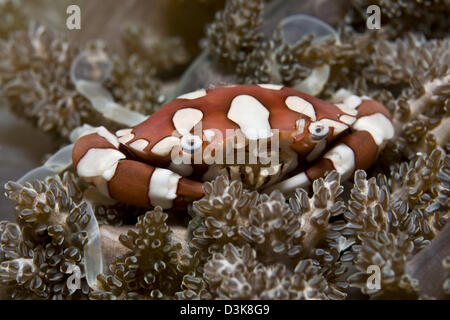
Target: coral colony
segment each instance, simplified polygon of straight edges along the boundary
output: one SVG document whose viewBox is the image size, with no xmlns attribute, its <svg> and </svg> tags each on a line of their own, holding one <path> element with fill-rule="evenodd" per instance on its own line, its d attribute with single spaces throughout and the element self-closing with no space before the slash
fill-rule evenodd
<svg viewBox="0 0 450 320">
<path fill-rule="evenodd" d="M 125 54 L 120 55 L 98 41 L 80 47 L 45 27 L 28 21 L 14 0 L 0 1 L 0 92 L 11 111 L 58 139 L 61 149 L 40 167 L 5 185 L 5 195 L 15 203 L 16 222 L 0 221 L 0 297 L 10 299 L 343 299 L 350 298 L 419 299 L 450 298 L 450 255 L 447 247 L 438 245 L 443 235 L 449 232 L 450 138 L 449 106 L 450 98 L 450 39 L 448 34 L 450 7 L 443 1 L 354 1 L 336 30 L 317 18 L 301 14 L 274 18 L 272 0 L 229 0 L 206 28 L 203 53 L 187 68 L 189 52 L 179 38 L 167 39 L 164 44 L 148 41 L 143 30 L 127 28 L 121 36 Z M 370 3 L 383 7 L 383 26 L 378 31 L 365 28 L 365 10 Z M 170 99 L 161 94 L 166 75 L 178 75 L 178 84 Z M 424 275 L 417 266 L 423 257 L 446 257 Z M 370 269 L 379 273 L 379 283 L 373 286 Z M 275 26 L 267 35 L 267 25 Z"/>
</svg>

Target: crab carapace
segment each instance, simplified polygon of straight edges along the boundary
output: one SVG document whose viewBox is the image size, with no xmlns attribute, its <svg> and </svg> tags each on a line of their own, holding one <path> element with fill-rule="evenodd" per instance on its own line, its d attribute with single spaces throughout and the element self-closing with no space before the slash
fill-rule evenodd
<svg viewBox="0 0 450 320">
<path fill-rule="evenodd" d="M 114 134 L 101 127 L 81 137 L 76 141 L 73 151 L 73 163 L 79 176 L 96 186 L 102 193 L 121 202 L 144 207 L 160 206 L 165 209 L 182 206 L 203 196 L 202 181 L 209 181 L 222 174 L 241 180 L 249 187 L 267 192 L 277 189 L 284 193 L 289 193 L 300 187 L 305 187 L 328 171 L 337 170 L 345 180 L 357 169 L 366 169 L 374 163 L 380 150 L 393 135 L 394 131 L 389 112 L 379 103 L 367 97 L 348 96 L 342 103 L 333 104 L 290 88 L 277 85 L 238 85 L 203 89 L 180 96 L 162 107 L 143 122 L 131 128 L 121 129 Z"/>
</svg>

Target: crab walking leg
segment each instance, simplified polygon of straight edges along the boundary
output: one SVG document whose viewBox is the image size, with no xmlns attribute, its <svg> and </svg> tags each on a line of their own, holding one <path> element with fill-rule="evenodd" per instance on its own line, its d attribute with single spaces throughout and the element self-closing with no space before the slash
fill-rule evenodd
<svg viewBox="0 0 450 320">
<path fill-rule="evenodd" d="M 203 194 L 202 183 L 185 178 L 167 169 L 159 168 L 138 161 L 127 159 L 125 154 L 120 151 L 117 138 L 104 129 L 84 136 L 77 140 L 72 153 L 73 163 L 79 176 L 95 186 L 104 194 L 123 203 L 144 207 L 151 207 L 160 206 L 164 209 L 168 209 L 185 200 L 190 201 L 200 198 Z"/>
<path fill-rule="evenodd" d="M 372 165 L 376 158 L 378 153 L 384 146 L 394 135 L 394 129 L 388 112 L 385 107 L 373 100 L 362 100 L 362 102 L 358 107 L 358 112 L 355 120 L 351 127 L 353 131 L 349 134 L 337 140 L 336 145 L 320 158 L 316 160 L 315 164 L 306 170 L 277 184 L 265 189 L 264 192 L 268 193 L 274 190 L 279 190 L 284 193 L 290 193 L 294 191 L 298 188 L 309 186 L 315 179 L 322 177 L 328 172 L 334 170 L 341 174 L 342 178 L 346 180 L 353 174 L 356 169 L 367 169 Z"/>
</svg>

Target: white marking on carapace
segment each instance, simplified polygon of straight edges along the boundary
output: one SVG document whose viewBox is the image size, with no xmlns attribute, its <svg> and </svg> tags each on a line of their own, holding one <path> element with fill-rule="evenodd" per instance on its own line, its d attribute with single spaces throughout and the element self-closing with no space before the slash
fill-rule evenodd
<svg viewBox="0 0 450 320">
<path fill-rule="evenodd" d="M 111 148 L 92 148 L 81 158 L 77 165 L 77 172 L 79 176 L 88 178 L 93 177 L 97 177 L 102 176 L 105 180 L 109 181 L 114 175 L 117 164 L 119 160 L 127 158 L 122 152 Z"/>
<path fill-rule="evenodd" d="M 149 142 L 147 140 L 143 139 L 138 139 L 130 144 L 129 146 L 133 149 L 138 151 L 142 151 L 148 146 Z"/>
<path fill-rule="evenodd" d="M 362 98 L 358 96 L 354 95 L 352 95 L 350 96 L 344 100 L 344 103 L 349 107 L 353 109 L 355 109 L 359 107 L 362 102 Z"/>
<path fill-rule="evenodd" d="M 266 89 L 277 90 L 281 90 L 283 87 L 283 85 L 269 84 L 258 84 L 259 87 Z"/>
<path fill-rule="evenodd" d="M 355 155 L 353 150 L 348 146 L 342 143 L 336 146 L 326 153 L 323 157 L 324 158 L 331 160 L 337 172 L 341 174 L 343 181 L 349 178 L 355 169 Z"/>
<path fill-rule="evenodd" d="M 119 142 L 116 136 L 115 136 L 104 127 L 102 126 L 97 128 L 97 134 L 102 137 L 104 138 L 115 147 L 118 148 L 119 146 Z"/>
<path fill-rule="evenodd" d="M 339 103 L 335 105 L 342 111 L 350 115 L 355 116 L 357 115 L 357 109 L 360 105 L 362 102 L 362 98 L 353 94 L 345 99 L 343 103 Z"/>
<path fill-rule="evenodd" d="M 151 152 L 160 156 L 165 156 L 169 155 L 173 147 L 179 145 L 180 143 L 180 139 L 176 137 L 170 136 L 169 137 L 165 137 L 152 147 Z"/>
<path fill-rule="evenodd" d="M 369 132 L 378 146 L 383 146 L 387 141 L 393 137 L 394 133 L 394 128 L 391 121 L 387 117 L 380 113 L 376 113 L 371 115 L 362 117 L 358 119 L 352 127 L 356 130 L 361 131 L 365 131 Z"/>
<path fill-rule="evenodd" d="M 134 134 L 130 133 L 131 134 L 127 134 L 123 136 L 118 139 L 122 144 L 125 144 L 130 141 L 135 138 Z"/>
<path fill-rule="evenodd" d="M 197 124 L 201 121 L 203 117 L 203 113 L 199 110 L 194 108 L 184 108 L 177 111 L 174 115 L 172 119 L 174 125 L 176 129 L 180 134 L 184 135 L 189 133 L 192 129 Z"/>
<path fill-rule="evenodd" d="M 283 193 L 288 193 L 294 191 L 295 189 L 308 186 L 311 183 L 305 172 L 296 175 L 292 177 L 282 181 L 278 183 L 263 190 L 265 193 L 269 193 L 275 190 L 278 190 Z"/>
<path fill-rule="evenodd" d="M 123 129 L 116 131 L 116 136 L 121 137 L 132 133 L 133 129 L 129 128 L 125 129 Z"/>
<path fill-rule="evenodd" d="M 78 139 L 82 137 L 93 133 L 97 133 L 97 134 L 105 139 L 116 148 L 120 147 L 119 146 L 119 142 L 116 136 L 109 132 L 105 127 L 101 126 L 90 129 L 85 130 L 78 138 Z"/>
<path fill-rule="evenodd" d="M 327 145 L 326 139 L 322 139 L 317 143 L 313 149 L 308 155 L 305 159 L 309 162 L 311 162 L 318 158 L 323 151 L 324 151 Z"/>
<path fill-rule="evenodd" d="M 345 130 L 349 128 L 348 127 L 346 124 L 338 122 L 337 121 L 325 118 L 315 122 L 316 124 L 320 124 L 326 126 L 335 128 L 334 129 L 333 134 L 334 136 L 339 134 Z"/>
<path fill-rule="evenodd" d="M 239 95 L 232 100 L 230 108 L 227 115 L 229 119 L 238 124 L 245 136 L 249 139 L 253 140 L 272 137 L 271 127 L 269 121 L 270 112 L 262 103 L 255 98 L 249 95 Z"/>
<path fill-rule="evenodd" d="M 352 116 L 347 115 L 343 115 L 341 116 L 340 116 L 339 120 L 349 125 L 352 125 L 356 120 L 356 118 Z"/>
<path fill-rule="evenodd" d="M 177 97 L 177 99 L 188 99 L 190 100 L 199 98 L 204 96 L 207 94 L 205 89 L 201 89 L 188 93 L 182 95 Z"/>
<path fill-rule="evenodd" d="M 304 133 L 305 126 L 306 122 L 305 119 L 300 119 L 296 121 L 296 130 L 295 135 Z"/>
<path fill-rule="evenodd" d="M 314 121 L 316 120 L 316 115 L 315 110 L 312 104 L 304 99 L 301 98 L 296 96 L 290 96 L 286 98 L 285 103 L 288 108 L 294 111 L 305 115 L 309 117 Z"/>
<path fill-rule="evenodd" d="M 152 174 L 150 179 L 149 190 L 149 197 L 150 201 L 153 206 L 160 206 L 164 209 L 168 209 L 172 207 L 173 200 L 177 197 L 176 190 L 177 192 L 178 183 L 181 176 L 167 169 L 156 168 Z"/>
</svg>

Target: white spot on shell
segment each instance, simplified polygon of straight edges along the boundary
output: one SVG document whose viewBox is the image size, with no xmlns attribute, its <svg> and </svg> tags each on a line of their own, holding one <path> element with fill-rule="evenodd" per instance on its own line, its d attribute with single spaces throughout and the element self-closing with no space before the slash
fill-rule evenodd
<svg viewBox="0 0 450 320">
<path fill-rule="evenodd" d="M 173 201 L 177 196 L 176 192 L 177 190 L 179 180 L 181 176 L 167 169 L 156 168 L 153 173 L 150 180 L 149 191 L 149 197 L 150 201 L 153 206 L 160 206 L 164 209 L 168 209 L 172 207 Z"/>
<path fill-rule="evenodd" d="M 247 138 L 252 140 L 257 139 L 268 138 L 272 136 L 272 134 L 269 119 L 270 112 L 255 98 L 249 95 L 239 95 L 232 100 L 230 108 L 227 117 L 231 120 L 239 125 L 242 131 Z"/>
<path fill-rule="evenodd" d="M 85 130 L 78 138 L 78 139 L 86 135 L 93 134 L 91 133 L 96 133 L 100 136 L 104 138 L 111 144 L 115 147 L 118 148 L 119 146 L 119 142 L 117 138 L 104 127 L 100 126 L 101 127 L 96 127 L 91 129 Z"/>
<path fill-rule="evenodd" d="M 114 176 L 115 171 L 118 161 L 127 157 L 124 154 L 117 150 L 109 148 L 102 149 L 100 148 L 92 148 L 94 149 L 89 149 L 87 153 L 81 158 L 77 165 L 77 171 L 78 175 L 85 178 L 102 177 L 108 181 Z"/>
<path fill-rule="evenodd" d="M 177 99 L 190 99 L 188 100 L 196 99 L 202 97 L 206 95 L 206 91 L 205 89 L 201 89 L 196 91 L 195 91 L 181 95 L 182 96 L 177 97 Z"/>
<path fill-rule="evenodd" d="M 133 129 L 129 128 L 125 129 L 123 129 L 116 131 L 116 136 L 121 137 L 132 133 Z"/>
<path fill-rule="evenodd" d="M 139 139 L 128 145 L 135 150 L 140 151 L 142 151 L 148 146 L 149 142 L 147 140 L 143 139 Z"/>
<path fill-rule="evenodd" d="M 321 119 L 321 120 L 314 123 L 319 124 L 326 126 L 335 128 L 334 129 L 333 134 L 334 136 L 339 134 L 345 130 L 349 128 L 348 127 L 347 125 L 337 121 L 325 118 L 326 119 Z"/>
<path fill-rule="evenodd" d="M 341 121 L 349 125 L 352 125 L 356 120 L 356 118 L 352 116 L 347 115 L 343 115 L 338 119 Z"/>
<path fill-rule="evenodd" d="M 110 132 L 105 128 L 102 126 L 97 128 L 97 134 L 102 137 L 104 138 L 115 147 L 118 148 L 119 146 L 119 142 L 117 138 Z"/>
<path fill-rule="evenodd" d="M 305 115 L 309 117 L 315 122 L 316 118 L 315 110 L 312 104 L 304 99 L 301 98 L 296 96 L 289 96 L 286 100 L 285 102 L 288 108 L 294 111 Z"/>
<path fill-rule="evenodd" d="M 362 101 L 361 97 L 355 95 L 351 95 L 351 96 L 345 99 L 344 103 L 350 108 L 355 109 L 359 107 L 362 102 Z"/>
<path fill-rule="evenodd" d="M 358 96 L 354 95 L 351 95 L 345 99 L 343 103 L 339 103 L 335 105 L 341 110 L 341 111 L 353 116 L 357 116 L 357 110 L 356 110 L 360 105 L 362 102 L 362 98 Z"/>
<path fill-rule="evenodd" d="M 358 119 L 352 127 L 354 129 L 360 131 L 365 131 L 369 132 L 378 146 L 383 146 L 387 141 L 393 137 L 394 133 L 394 128 L 391 121 L 387 117 L 380 113 L 376 113 L 371 115 L 362 117 Z"/>
<path fill-rule="evenodd" d="M 161 140 L 156 144 L 155 144 L 151 150 L 151 152 L 156 154 L 160 156 L 165 156 L 169 155 L 171 151 L 174 146 L 179 145 L 180 141 L 180 139 L 176 137 L 171 136 L 167 137 L 166 137 Z"/>
<path fill-rule="evenodd" d="M 284 87 L 282 85 L 270 84 L 258 84 L 259 87 L 266 89 L 276 90 L 280 90 Z"/>
<path fill-rule="evenodd" d="M 178 132 L 183 135 L 187 134 L 191 131 L 193 127 L 201 121 L 203 117 L 203 113 L 199 110 L 194 108 L 184 108 L 177 111 L 174 115 L 172 120 L 175 127 Z"/>
<path fill-rule="evenodd" d="M 122 144 L 125 144 L 130 141 L 135 138 L 134 134 L 130 133 L 131 134 L 127 134 L 123 136 L 118 139 Z"/>
<path fill-rule="evenodd" d="M 308 155 L 305 159 L 309 162 L 311 162 L 318 158 L 320 155 L 325 149 L 327 145 L 326 139 L 323 139 L 318 142 L 313 149 Z"/>
<path fill-rule="evenodd" d="M 341 143 L 326 153 L 323 157 L 332 161 L 336 171 L 342 175 L 343 181 L 349 178 L 355 169 L 355 157 L 354 153 L 352 149 L 346 145 Z"/>
</svg>

